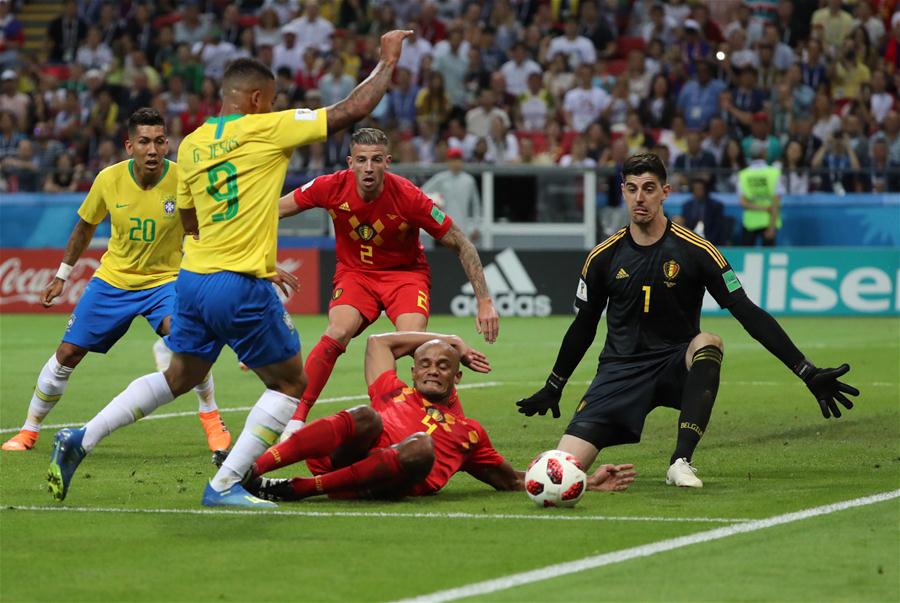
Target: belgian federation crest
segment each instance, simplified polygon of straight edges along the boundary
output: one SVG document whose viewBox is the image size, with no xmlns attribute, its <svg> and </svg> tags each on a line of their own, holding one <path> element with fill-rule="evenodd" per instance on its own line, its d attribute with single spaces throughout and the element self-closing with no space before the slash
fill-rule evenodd
<svg viewBox="0 0 900 603">
<path fill-rule="evenodd" d="M 371 225 L 365 224 L 359 224 L 355 229 L 358 236 L 364 241 L 369 241 L 377 234 L 375 230 Z"/>
<path fill-rule="evenodd" d="M 674 280 L 677 276 L 680 271 L 680 265 L 673 260 L 669 260 L 663 264 L 663 272 L 667 280 Z"/>
<path fill-rule="evenodd" d="M 163 202 L 163 206 L 164 212 L 166 217 L 173 217 L 175 214 L 176 206 L 175 197 L 170 195 L 164 198 Z"/>
</svg>

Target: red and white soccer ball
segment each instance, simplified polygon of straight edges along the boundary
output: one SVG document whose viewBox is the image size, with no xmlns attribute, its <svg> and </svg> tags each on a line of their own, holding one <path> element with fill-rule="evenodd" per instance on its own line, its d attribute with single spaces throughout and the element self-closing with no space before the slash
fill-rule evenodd
<svg viewBox="0 0 900 603">
<path fill-rule="evenodd" d="M 550 450 L 540 454 L 530 464 L 525 475 L 525 485 L 527 494 L 535 504 L 541 507 L 573 507 L 582 497 L 586 488 L 586 475 L 578 460 L 572 454 L 559 450 Z"/>
</svg>

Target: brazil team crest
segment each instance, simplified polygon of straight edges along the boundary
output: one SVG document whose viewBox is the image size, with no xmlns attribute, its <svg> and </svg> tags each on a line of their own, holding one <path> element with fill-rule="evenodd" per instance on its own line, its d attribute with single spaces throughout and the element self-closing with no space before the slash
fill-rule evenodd
<svg viewBox="0 0 900 603">
<path fill-rule="evenodd" d="M 377 234 L 375 230 L 371 225 L 365 224 L 359 224 L 355 229 L 358 236 L 364 241 L 369 241 Z"/>
<path fill-rule="evenodd" d="M 166 217 L 173 217 L 175 214 L 176 206 L 175 197 L 171 195 L 168 196 L 163 199 L 163 206 L 164 212 Z"/>
</svg>

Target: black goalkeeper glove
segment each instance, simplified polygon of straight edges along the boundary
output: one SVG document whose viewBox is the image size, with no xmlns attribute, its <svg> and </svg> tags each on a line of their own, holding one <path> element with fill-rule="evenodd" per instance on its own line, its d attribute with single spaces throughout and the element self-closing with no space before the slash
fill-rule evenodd
<svg viewBox="0 0 900 603">
<path fill-rule="evenodd" d="M 546 415 L 547 411 L 551 409 L 553 418 L 560 418 L 560 413 L 559 402 L 561 398 L 562 390 L 567 381 L 551 373 L 547 380 L 545 385 L 537 392 L 531 396 L 520 400 L 516 403 L 518 407 L 518 412 L 530 417 L 537 413 L 542 416 Z"/>
<path fill-rule="evenodd" d="M 805 358 L 794 371 L 805 383 L 817 400 L 824 418 L 832 416 L 836 418 L 842 417 L 837 401 L 847 409 L 851 409 L 854 405 L 844 394 L 856 396 L 860 394 L 859 389 L 837 380 L 851 369 L 846 363 L 836 368 L 818 368 Z"/>
</svg>

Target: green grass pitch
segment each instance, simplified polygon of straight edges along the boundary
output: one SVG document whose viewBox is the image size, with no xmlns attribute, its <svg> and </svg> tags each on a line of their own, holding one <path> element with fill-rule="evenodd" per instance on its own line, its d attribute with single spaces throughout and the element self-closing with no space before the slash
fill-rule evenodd
<svg viewBox="0 0 900 603">
<path fill-rule="evenodd" d="M 457 475 L 439 496 L 389 503 L 317 499 L 281 506 L 278 513 L 203 514 L 198 500 L 213 470 L 198 419 L 190 414 L 140 422 L 108 437 L 81 465 L 64 504 L 52 502 L 44 484 L 54 428 L 46 428 L 33 452 L 0 454 L 0 601 L 390 601 L 414 597 L 753 520 L 895 490 L 900 486 L 900 335 L 899 319 L 782 319 L 782 323 L 801 348 L 820 366 L 852 363 L 848 381 L 863 390 L 856 408 L 839 420 L 824 420 L 805 387 L 729 318 L 709 318 L 703 328 L 721 334 L 727 344 L 722 383 L 710 427 L 694 458 L 706 487 L 692 492 L 664 486 L 663 479 L 674 440 L 676 412 L 660 408 L 649 417 L 642 443 L 603 451 L 604 462 L 635 462 L 640 475 L 629 492 L 618 494 L 588 493 L 575 510 L 539 510 L 521 493 L 497 493 L 466 475 Z M 525 601 L 900 601 L 900 499 L 894 499 L 479 595 L 470 600 Z M 460 392 L 468 414 L 483 422 L 496 447 L 520 468 L 538 452 L 555 447 L 566 421 L 517 415 L 513 401 L 536 390 L 550 369 L 569 318 L 502 319 L 499 343 L 480 346 L 494 362 L 492 375 L 465 374 L 463 383 L 484 385 Z M 67 316 L 0 315 L 0 423 L 4 440 L 20 426 L 38 371 L 56 346 Z M 133 379 L 153 370 L 150 348 L 154 338 L 146 324 L 136 322 L 129 334 L 107 355 L 89 355 L 75 373 L 61 402 L 46 421 L 48 425 L 84 423 Z M 362 400 L 332 400 L 365 394 L 362 372 L 363 340 L 356 340 L 340 362 L 312 416 L 328 415 Z M 223 410 L 251 406 L 263 389 L 254 375 L 239 371 L 234 355 L 226 350 L 215 369 L 217 401 Z M 565 390 L 563 417 L 571 413 L 593 374 L 603 332 Z M 435 316 L 430 328 L 477 341 L 472 320 Z M 305 347 L 315 342 L 325 328 L 325 317 L 294 317 Z M 186 395 L 156 413 L 190 413 L 197 408 L 193 395 Z M 230 411 L 223 415 L 234 433 L 239 432 L 247 411 Z M 389 329 L 382 320 L 371 331 Z"/>
</svg>

